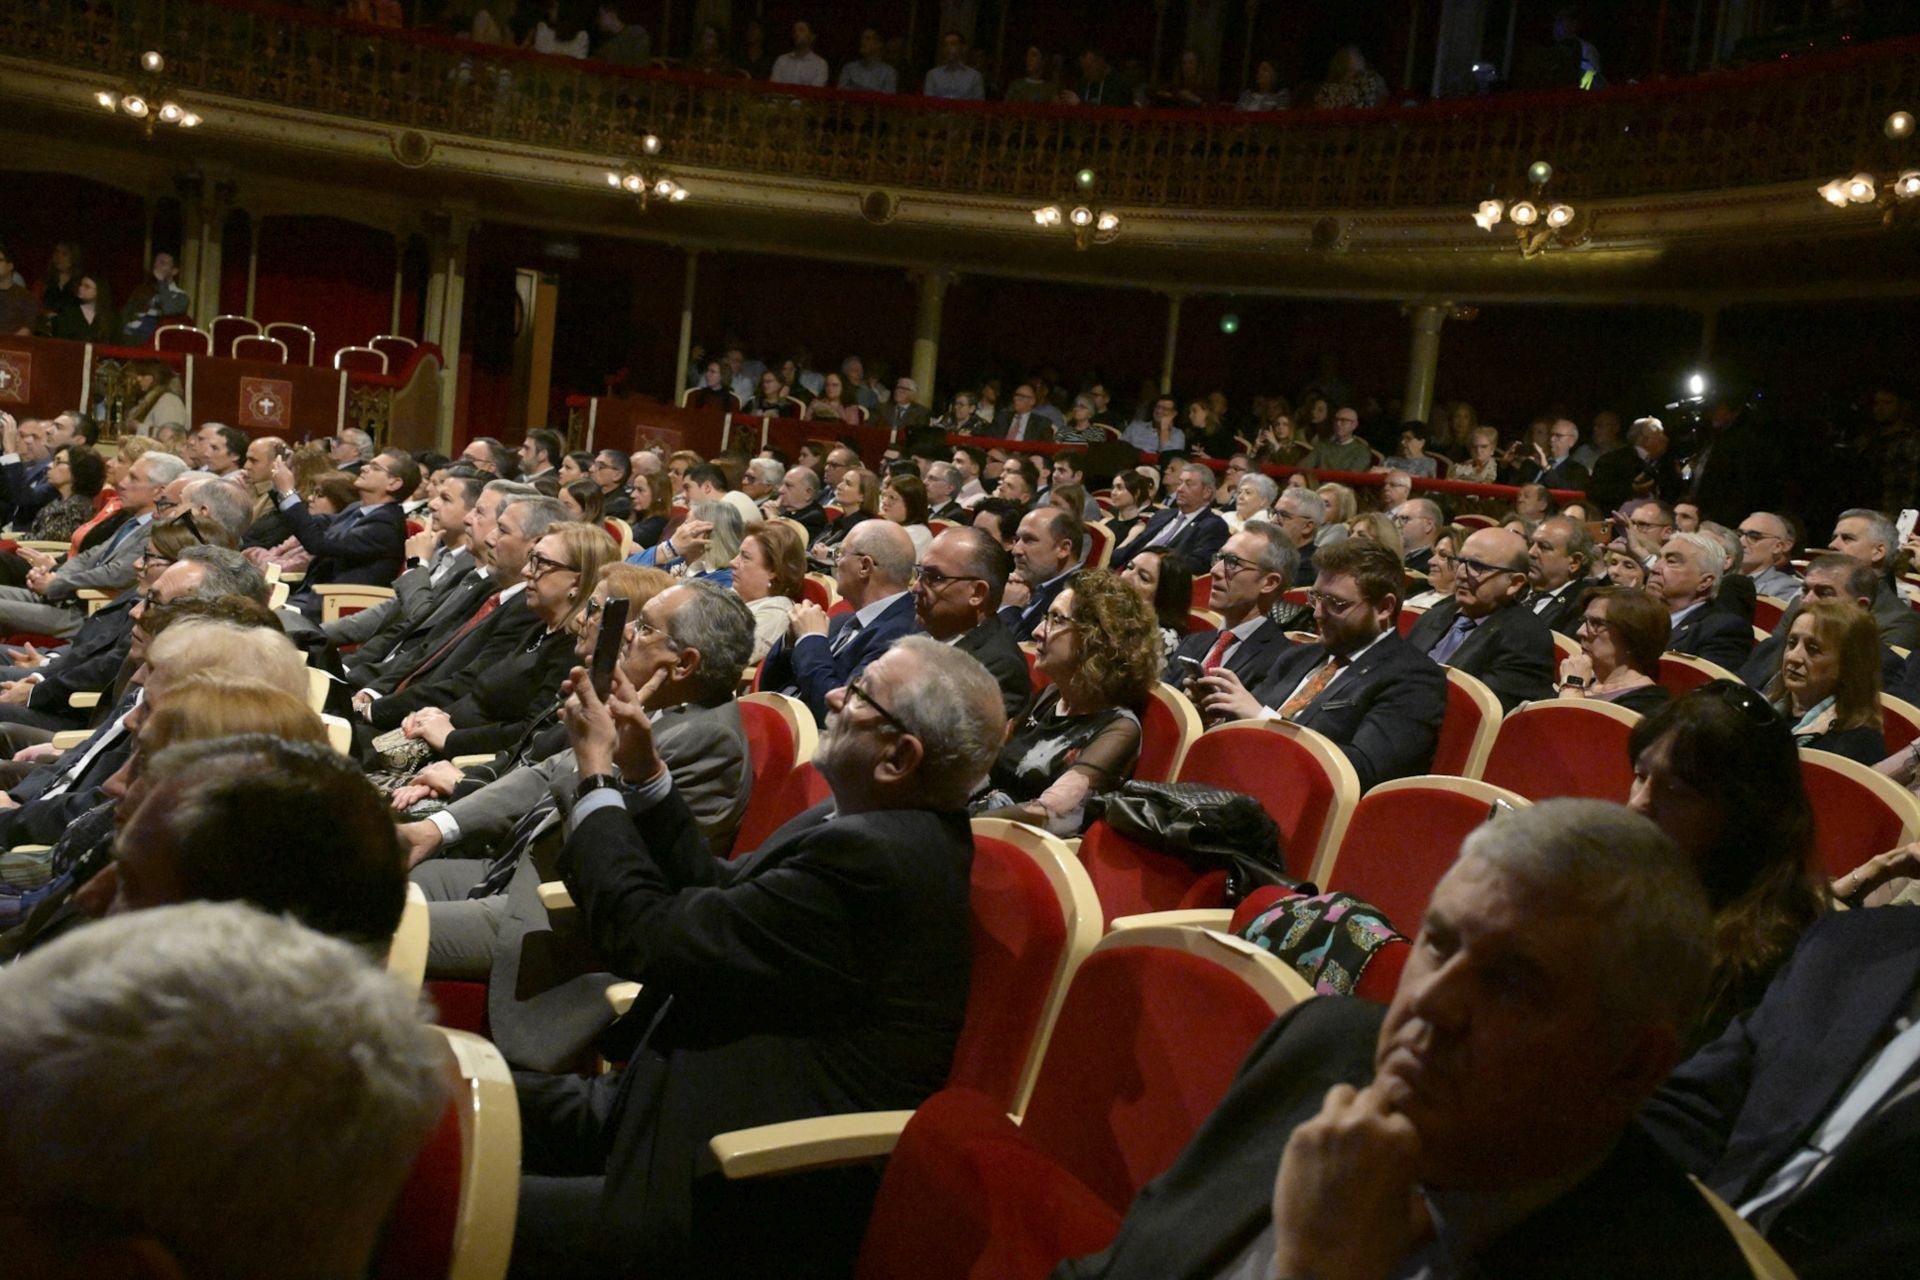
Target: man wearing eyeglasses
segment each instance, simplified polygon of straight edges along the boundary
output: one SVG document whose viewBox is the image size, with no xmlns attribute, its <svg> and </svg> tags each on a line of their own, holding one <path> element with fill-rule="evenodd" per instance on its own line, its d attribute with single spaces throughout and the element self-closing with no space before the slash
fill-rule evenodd
<svg viewBox="0 0 1920 1280">
<path fill-rule="evenodd" d="M 1736 529 L 1743 550 L 1740 571 L 1753 580 L 1756 594 L 1790 603 L 1801 595 L 1802 583 L 1791 571 L 1790 560 L 1796 544 L 1795 529 L 1787 518 L 1775 513 L 1761 511 L 1750 514 Z"/>
<path fill-rule="evenodd" d="M 1453 597 L 1427 610 L 1408 633 L 1409 644 L 1436 662 L 1454 667 L 1486 683 L 1508 711 L 1525 701 L 1551 698 L 1555 646 L 1548 624 L 1521 604 L 1528 588 L 1529 559 L 1526 541 L 1509 529 L 1495 528 L 1474 531 L 1451 561 L 1457 578 Z"/>
<path fill-rule="evenodd" d="M 1403 562 L 1409 571 L 1427 573 L 1431 563 L 1434 545 L 1444 522 L 1444 514 L 1436 501 L 1424 498 L 1408 498 L 1392 508 L 1391 517 L 1401 536 L 1403 548 Z"/>
<path fill-rule="evenodd" d="M 354 478 L 358 500 L 333 517 L 315 517 L 295 490 L 295 475 L 287 458 L 276 459 L 271 472 L 279 504 L 301 546 L 312 556 L 301 592 L 289 601 L 310 617 L 318 617 L 321 599 L 311 588 L 328 582 L 389 586 L 404 568 L 406 531 L 401 504 L 419 485 L 419 469 L 407 452 L 391 448 L 366 461 Z"/>
<path fill-rule="evenodd" d="M 1004 548 L 988 532 L 965 525 L 943 531 L 932 540 L 915 571 L 912 590 L 917 621 L 930 636 L 976 658 L 994 677 L 1002 691 L 1009 720 L 1019 714 L 1031 699 L 1033 691 L 1028 665 L 1011 631 L 996 617 L 1011 570 L 1011 560 Z"/>
<path fill-rule="evenodd" d="M 1665 500 L 1654 498 L 1633 503 L 1623 512 L 1627 526 L 1626 535 L 1630 547 L 1648 570 L 1652 569 L 1661 548 L 1678 531 L 1673 505 Z"/>
<path fill-rule="evenodd" d="M 854 679 L 900 637 L 916 630 L 914 601 L 909 589 L 915 561 L 912 539 L 903 527 L 884 520 L 867 520 L 856 526 L 836 550 L 835 575 L 839 593 L 854 609 L 831 618 L 816 604 L 805 600 L 796 603 L 790 615 L 788 632 L 768 653 L 761 667 L 760 688 L 799 697 L 823 724 L 828 716 L 828 693 Z"/>
<path fill-rule="evenodd" d="M 788 822 L 756 851 L 727 863 L 715 859 L 699 836 L 630 684 L 617 680 L 611 706 L 599 701 L 577 668 L 565 713 L 581 776 L 560 872 L 583 917 L 594 951 L 616 975 L 644 984 L 624 1023 L 644 1033 L 623 1071 L 594 1078 L 519 1076 L 523 1174 L 513 1259 L 514 1274 L 699 1276 L 850 1273 L 852 1259 L 811 1256 L 830 1235 L 801 1225 L 829 1211 L 862 1220 L 878 1175 L 868 1171 L 834 1183 L 852 1204 L 808 1179 L 756 1184 L 748 1208 L 711 1167 L 710 1139 L 743 1127 L 838 1113 L 913 1108 L 945 1083 L 968 998 L 971 838 L 965 804 L 992 764 L 1006 722 L 1000 689 L 975 660 L 928 637 L 908 637 L 828 696 L 829 715 L 814 760 L 832 798 Z"/>
<path fill-rule="evenodd" d="M 1580 624 L 1579 603 L 1598 557 L 1598 549 L 1583 523 L 1557 515 L 1539 523 L 1528 543 L 1528 591 L 1524 606 L 1542 619 L 1551 630 L 1573 637 Z"/>
<path fill-rule="evenodd" d="M 1751 624 L 1734 611 L 1721 607 L 1713 598 L 1728 567 L 1726 550 L 1715 538 L 1698 533 L 1677 533 L 1663 546 L 1647 580 L 1647 590 L 1667 603 L 1672 627 L 1667 648 L 1671 651 L 1698 657 L 1734 671 L 1739 670 L 1755 645 Z"/>
<path fill-rule="evenodd" d="M 1282 628 L 1269 614 L 1294 580 L 1299 555 L 1277 527 L 1264 521 L 1251 521 L 1228 540 L 1212 562 L 1209 608 L 1222 614 L 1223 628 L 1187 635 L 1163 674 L 1168 683 L 1188 683 L 1191 671 L 1186 659 L 1198 664 L 1204 675 L 1223 668 L 1232 671 L 1249 688 L 1263 679 L 1280 653 L 1290 645 Z"/>
<path fill-rule="evenodd" d="M 1870 612 L 1880 577 L 1874 569 L 1852 556 L 1831 552 L 1816 555 L 1807 566 L 1803 591 L 1785 611 L 1769 636 L 1757 642 L 1743 665 L 1737 669 L 1741 680 L 1754 689 L 1764 690 L 1780 670 L 1782 655 L 1794 622 L 1807 602 L 1851 603 Z M 1920 675 L 1920 670 L 1887 643 L 1883 635 L 1880 641 L 1882 686 L 1888 693 L 1911 702 L 1920 692 L 1913 678 Z"/>
<path fill-rule="evenodd" d="M 1211 722 L 1260 718 L 1289 720 L 1327 736 L 1343 750 L 1353 764 L 1363 790 L 1379 782 L 1428 771 L 1446 704 L 1446 680 L 1440 668 L 1400 637 L 1396 623 L 1404 577 L 1398 556 L 1371 540 L 1349 539 L 1324 548 L 1311 596 L 1320 642 L 1285 647 L 1263 680 L 1250 689 L 1230 666 L 1221 666 L 1195 682 L 1196 700 Z"/>
</svg>

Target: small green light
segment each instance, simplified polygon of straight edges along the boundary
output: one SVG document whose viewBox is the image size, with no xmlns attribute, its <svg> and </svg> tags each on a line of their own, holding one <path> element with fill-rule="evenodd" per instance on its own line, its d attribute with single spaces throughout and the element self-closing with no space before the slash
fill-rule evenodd
<svg viewBox="0 0 1920 1280">
<path fill-rule="evenodd" d="M 1076 183 L 1083 189 L 1091 189 L 1096 179 L 1095 172 L 1090 168 L 1083 168 L 1076 173 Z"/>
<path fill-rule="evenodd" d="M 1535 161 L 1529 167 L 1527 171 L 1528 180 L 1537 186 L 1543 186 L 1552 178 L 1554 170 L 1550 164 L 1544 161 Z"/>
<path fill-rule="evenodd" d="M 1234 313 L 1226 313 L 1220 320 L 1220 328 L 1223 333 L 1230 335 L 1235 334 L 1240 326 L 1240 317 Z"/>
</svg>

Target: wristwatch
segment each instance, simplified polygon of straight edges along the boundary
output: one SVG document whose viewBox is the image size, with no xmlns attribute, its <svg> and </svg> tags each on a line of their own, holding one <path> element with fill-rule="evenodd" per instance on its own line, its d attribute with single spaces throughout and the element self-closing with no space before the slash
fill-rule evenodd
<svg viewBox="0 0 1920 1280">
<path fill-rule="evenodd" d="M 1577 675 L 1568 675 L 1562 679 L 1562 686 L 1578 689 L 1583 689 L 1588 686 L 1586 679 Z"/>
<path fill-rule="evenodd" d="M 576 785 L 575 796 L 575 804 L 581 802 L 591 793 L 602 790 L 621 790 L 624 784 L 616 774 L 603 773 L 589 775 L 579 779 Z"/>
</svg>

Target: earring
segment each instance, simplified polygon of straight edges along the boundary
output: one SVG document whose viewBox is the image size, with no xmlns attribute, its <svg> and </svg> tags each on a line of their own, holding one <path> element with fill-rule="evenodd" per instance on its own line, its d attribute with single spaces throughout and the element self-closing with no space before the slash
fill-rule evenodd
<svg viewBox="0 0 1920 1280">
<path fill-rule="evenodd" d="M 578 591 L 577 588 L 568 592 L 567 598 L 569 602 L 575 601 L 578 596 Z"/>
</svg>

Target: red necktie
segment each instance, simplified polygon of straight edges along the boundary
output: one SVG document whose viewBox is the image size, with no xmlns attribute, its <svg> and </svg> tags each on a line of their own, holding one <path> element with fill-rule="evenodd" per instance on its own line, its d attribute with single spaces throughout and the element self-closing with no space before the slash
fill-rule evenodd
<svg viewBox="0 0 1920 1280">
<path fill-rule="evenodd" d="M 428 670 L 500 605 L 503 593 L 497 592 L 490 596 L 469 620 L 435 652 L 399 683 L 395 690 L 396 693 L 404 691 L 415 678 Z"/>
<path fill-rule="evenodd" d="M 1228 648 L 1234 643 L 1235 637 L 1232 631 L 1223 629 L 1203 661 L 1202 668 L 1204 672 L 1211 673 L 1218 669 Z"/>
</svg>

